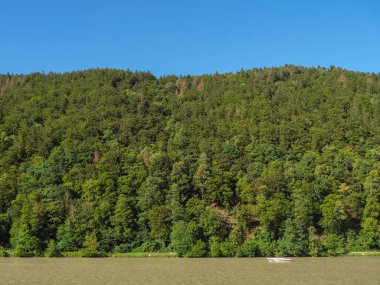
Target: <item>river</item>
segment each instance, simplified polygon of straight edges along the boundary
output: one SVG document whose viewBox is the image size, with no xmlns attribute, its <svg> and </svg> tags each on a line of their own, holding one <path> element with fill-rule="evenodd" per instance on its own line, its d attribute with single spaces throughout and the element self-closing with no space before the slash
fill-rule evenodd
<svg viewBox="0 0 380 285">
<path fill-rule="evenodd" d="M 0 284 L 8 285 L 12 284 L 45 285 L 78 284 L 82 285 L 129 284 L 229 284 L 327 284 L 380 284 L 380 257 L 338 257 L 336 258 L 294 258 L 292 263 L 269 263 L 263 258 L 222 258 L 214 259 L 210 258 L 198 259 L 164 258 L 103 258 L 97 259 L 75 258 L 0 258 Z"/>
</svg>

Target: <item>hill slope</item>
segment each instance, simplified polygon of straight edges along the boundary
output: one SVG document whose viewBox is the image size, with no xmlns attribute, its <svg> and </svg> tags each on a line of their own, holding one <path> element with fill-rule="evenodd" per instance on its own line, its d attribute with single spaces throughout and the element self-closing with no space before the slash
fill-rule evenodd
<svg viewBox="0 0 380 285">
<path fill-rule="evenodd" d="M 114 70 L 92 70 L 61 74 L 33 74 L 22 76 L 0 75 L 0 245 L 13 248 L 16 255 L 39 255 L 52 246 L 62 251 L 76 251 L 82 249 L 110 252 L 175 250 L 180 256 L 219 256 L 312 255 L 335 254 L 349 250 L 378 249 L 380 245 L 380 75 L 351 72 L 336 68 L 325 69 L 286 66 L 280 68 L 258 69 L 231 74 L 156 78 L 149 73 Z"/>
</svg>

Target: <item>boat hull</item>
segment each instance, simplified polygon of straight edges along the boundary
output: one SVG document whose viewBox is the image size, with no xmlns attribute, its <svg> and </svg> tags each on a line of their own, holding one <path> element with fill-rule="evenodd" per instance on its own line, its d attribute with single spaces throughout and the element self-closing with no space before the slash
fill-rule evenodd
<svg viewBox="0 0 380 285">
<path fill-rule="evenodd" d="M 267 258 L 267 261 L 273 263 L 281 263 L 290 262 L 292 261 L 291 258 L 282 258 L 278 257 L 276 258 Z"/>
</svg>

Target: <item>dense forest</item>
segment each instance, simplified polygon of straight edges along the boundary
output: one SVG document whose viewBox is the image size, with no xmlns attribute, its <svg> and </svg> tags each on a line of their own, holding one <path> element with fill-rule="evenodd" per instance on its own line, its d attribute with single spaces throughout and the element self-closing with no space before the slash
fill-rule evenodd
<svg viewBox="0 0 380 285">
<path fill-rule="evenodd" d="M 347 71 L 339 68 L 310 68 L 288 65 L 283 67 L 245 70 L 235 73 L 194 76 L 165 76 L 157 78 L 148 72 L 136 72 L 108 69 L 97 69 L 59 74 L 0 75 L 0 255 L 11 251 L 16 256 L 53 256 L 68 252 L 80 252 L 85 256 L 130 252 L 174 252 L 184 257 L 221 256 L 314 256 L 335 255 L 352 251 L 380 249 L 380 75 Z"/>
</svg>

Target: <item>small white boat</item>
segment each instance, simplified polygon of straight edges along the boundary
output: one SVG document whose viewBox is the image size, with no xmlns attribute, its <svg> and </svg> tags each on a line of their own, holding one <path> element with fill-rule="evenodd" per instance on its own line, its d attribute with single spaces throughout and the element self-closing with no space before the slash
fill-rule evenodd
<svg viewBox="0 0 380 285">
<path fill-rule="evenodd" d="M 291 262 L 292 260 L 291 258 L 279 257 L 273 257 L 271 258 L 267 258 L 267 261 L 270 262 L 278 263 Z"/>
</svg>

